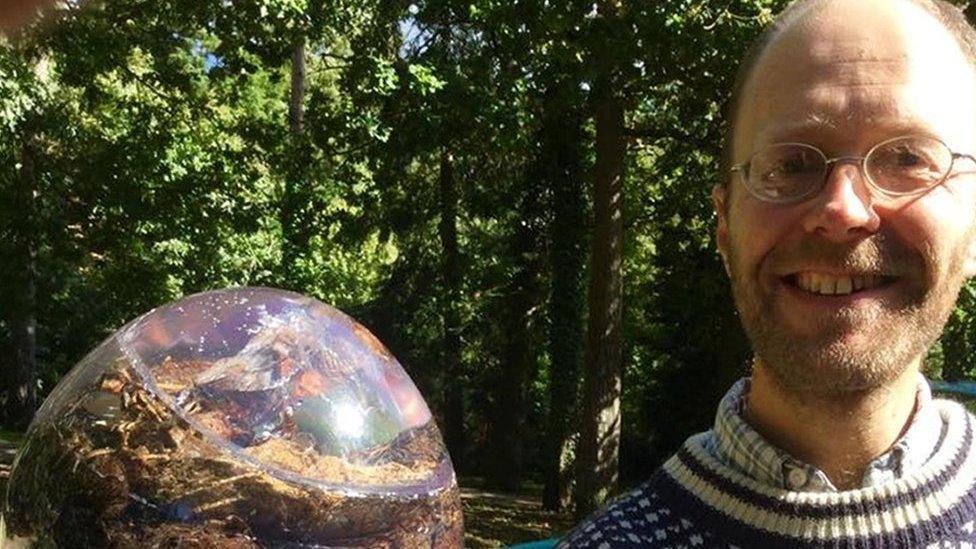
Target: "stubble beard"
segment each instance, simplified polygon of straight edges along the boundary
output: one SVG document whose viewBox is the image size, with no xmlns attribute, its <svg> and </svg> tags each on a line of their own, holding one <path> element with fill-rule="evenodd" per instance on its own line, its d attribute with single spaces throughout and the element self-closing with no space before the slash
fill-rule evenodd
<svg viewBox="0 0 976 549">
<path fill-rule="evenodd" d="M 885 235 L 875 235 L 855 246 L 838 250 L 837 245 L 820 242 L 808 242 L 789 252 L 792 260 L 804 253 L 815 255 L 819 265 L 831 260 L 837 266 L 888 269 L 892 266 L 878 264 L 894 262 L 903 267 L 909 262 L 916 264 L 918 287 L 898 303 L 875 303 L 868 307 L 842 309 L 808 335 L 794 333 L 782 316 L 775 292 L 762 289 L 755 273 L 747 273 L 736 256 L 734 237 L 729 250 L 729 265 L 734 299 L 743 326 L 757 359 L 783 389 L 795 394 L 817 394 L 829 396 L 871 391 L 891 385 L 909 369 L 919 367 L 923 356 L 940 335 L 953 309 L 965 277 L 962 273 L 962 250 L 954 250 L 952 258 L 940 260 L 935 257 L 910 257 L 906 246 Z M 942 272 L 932 276 L 933 270 L 944 264 Z"/>
</svg>

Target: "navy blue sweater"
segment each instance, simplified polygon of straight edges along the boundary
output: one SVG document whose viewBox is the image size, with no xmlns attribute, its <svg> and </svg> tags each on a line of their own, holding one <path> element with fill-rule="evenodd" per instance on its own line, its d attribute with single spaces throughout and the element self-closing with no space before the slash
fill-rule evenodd
<svg viewBox="0 0 976 549">
<path fill-rule="evenodd" d="M 705 433 L 694 436 L 644 484 L 576 527 L 556 548 L 573 547 L 603 549 L 638 547 L 665 548 L 719 547 L 760 548 L 884 548 L 957 547 L 976 542 L 973 523 L 976 518 L 976 454 L 974 450 L 974 419 L 960 404 L 937 400 L 947 430 L 939 449 L 919 471 L 889 483 L 843 492 L 798 492 L 760 484 L 715 460 L 704 448 Z"/>
</svg>

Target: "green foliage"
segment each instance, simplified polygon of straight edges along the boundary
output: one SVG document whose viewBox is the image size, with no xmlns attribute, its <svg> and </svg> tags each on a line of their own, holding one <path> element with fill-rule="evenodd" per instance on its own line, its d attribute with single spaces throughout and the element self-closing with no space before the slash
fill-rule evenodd
<svg viewBox="0 0 976 549">
<path fill-rule="evenodd" d="M 725 130 L 724 111 L 738 61 L 750 41 L 784 4 L 784 0 L 622 2 L 610 18 L 585 1 L 393 0 L 310 2 L 303 0 L 108 0 L 80 9 L 71 3 L 56 25 L 19 43 L 0 43 L 0 209 L 0 303 L 0 369 L 7 371 L 12 354 L 11 331 L 22 267 L 14 261 L 13 243 L 28 236 L 37 242 L 40 379 L 44 393 L 90 348 L 135 315 L 188 293 L 231 285 L 274 285 L 296 289 L 346 309 L 369 325 L 405 364 L 437 413 L 442 415 L 445 391 L 464 392 L 474 468 L 483 467 L 491 443 L 491 411 L 504 405 L 506 351 L 515 339 L 528 345 L 529 369 L 523 386 L 527 476 L 539 474 L 552 365 L 547 328 L 551 313 L 548 239 L 554 212 L 541 169 L 552 144 L 545 116 L 579 116 L 578 170 L 587 179 L 593 171 L 592 91 L 604 73 L 625 101 L 630 145 L 625 173 L 623 483 L 639 481 L 689 433 L 707 427 L 720 393 L 745 369 L 748 350 L 731 306 L 728 284 L 714 250 L 710 189 L 717 181 L 717 160 Z M 449 150 L 460 191 L 457 219 L 462 283 L 458 303 L 445 303 L 438 224 L 440 217 L 439 158 Z M 975 289 L 969 286 L 929 367 L 956 378 L 971 375 Z M 307 41 L 305 128 L 299 137 L 290 132 L 291 54 L 299 38 Z M 25 221 L 16 185 L 24 141 L 31 134 L 40 142 L 35 214 Z M 460 314 L 463 375 L 447 379 L 440 364 L 444 305 Z M 579 186 L 581 211 L 588 211 L 588 187 Z M 298 254 L 284 266 L 288 241 Z M 557 305 L 583 307 L 583 296 Z M 298 221 L 289 233 L 285 209 Z"/>
</svg>

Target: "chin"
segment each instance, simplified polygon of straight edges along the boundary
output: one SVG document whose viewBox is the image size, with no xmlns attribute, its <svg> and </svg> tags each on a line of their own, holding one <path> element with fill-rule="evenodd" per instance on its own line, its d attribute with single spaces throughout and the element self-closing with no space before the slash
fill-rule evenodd
<svg viewBox="0 0 976 549">
<path fill-rule="evenodd" d="M 793 355 L 790 360 L 772 360 L 762 359 L 764 364 L 782 386 L 792 392 L 799 392 L 832 395 L 871 392 L 890 386 L 910 369 L 914 368 L 917 362 L 914 358 L 893 356 L 872 356 L 872 352 L 859 352 L 844 346 L 833 345 L 815 352 Z"/>
</svg>

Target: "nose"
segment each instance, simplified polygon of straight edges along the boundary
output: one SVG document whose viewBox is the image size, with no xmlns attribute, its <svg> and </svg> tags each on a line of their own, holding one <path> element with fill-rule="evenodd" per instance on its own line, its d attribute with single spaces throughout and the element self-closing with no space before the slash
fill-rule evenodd
<svg viewBox="0 0 976 549">
<path fill-rule="evenodd" d="M 856 161 L 842 159 L 832 165 L 823 188 L 810 205 L 810 210 L 805 214 L 804 227 L 808 232 L 815 233 L 837 242 L 845 242 L 871 234 L 877 231 L 880 224 L 880 219 L 874 207 L 871 192 Z"/>
</svg>

